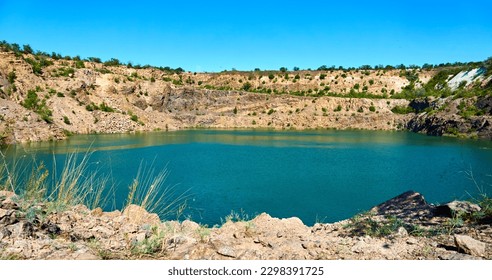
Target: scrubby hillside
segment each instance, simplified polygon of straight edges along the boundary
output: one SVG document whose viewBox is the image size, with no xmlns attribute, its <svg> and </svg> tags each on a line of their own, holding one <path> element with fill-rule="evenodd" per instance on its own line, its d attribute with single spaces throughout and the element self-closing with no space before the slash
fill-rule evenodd
<svg viewBox="0 0 492 280">
<path fill-rule="evenodd" d="M 96 58 L 63 57 L 59 54 L 35 53 L 27 45 L 22 49 L 16 45 L 3 42 L 0 47 L 0 137 L 3 143 L 10 143 L 56 139 L 75 133 L 113 133 L 139 131 L 170 130 L 197 127 L 224 128 L 263 128 L 286 129 L 328 128 L 345 129 L 349 128 L 393 130 L 406 128 L 434 135 L 450 134 L 491 138 L 489 100 L 491 80 L 490 62 L 420 67 L 376 67 L 365 66 L 358 69 L 337 69 L 324 66 L 315 71 L 305 70 L 288 71 L 284 67 L 277 71 L 252 71 L 248 72 L 230 71 L 218 73 L 193 73 L 178 69 L 123 65 L 116 59 L 104 62 Z M 460 71 L 475 68 L 472 78 Z"/>
</svg>

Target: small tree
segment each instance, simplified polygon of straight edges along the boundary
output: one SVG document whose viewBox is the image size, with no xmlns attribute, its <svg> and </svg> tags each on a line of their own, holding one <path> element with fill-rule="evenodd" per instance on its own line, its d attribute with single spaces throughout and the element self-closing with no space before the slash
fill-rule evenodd
<svg viewBox="0 0 492 280">
<path fill-rule="evenodd" d="M 23 45 L 23 52 L 27 54 L 31 54 L 33 53 L 33 49 L 29 46 L 31 45 L 26 44 L 28 45 Z"/>
<path fill-rule="evenodd" d="M 120 61 L 119 60 L 115 58 L 111 58 L 111 59 L 105 62 L 104 63 L 105 66 L 118 66 L 120 65 Z"/>
</svg>

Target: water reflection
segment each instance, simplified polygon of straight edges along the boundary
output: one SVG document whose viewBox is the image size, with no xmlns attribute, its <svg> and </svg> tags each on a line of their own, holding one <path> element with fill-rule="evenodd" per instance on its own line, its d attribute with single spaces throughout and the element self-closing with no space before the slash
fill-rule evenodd
<svg viewBox="0 0 492 280">
<path fill-rule="evenodd" d="M 441 137 L 431 137 L 407 132 L 365 131 L 344 131 L 328 130 L 294 131 L 252 130 L 187 130 L 185 131 L 157 132 L 126 134 L 75 135 L 63 141 L 53 142 L 43 142 L 15 145 L 3 149 L 8 153 L 53 153 L 57 154 L 74 153 L 90 151 L 107 151 L 132 149 L 155 146 L 196 143 L 218 143 L 230 145 L 249 146 L 263 146 L 281 148 L 297 147 L 302 148 L 344 148 L 355 145 L 423 145 L 440 146 L 461 144 L 478 146 L 479 149 L 492 149 L 490 141 L 469 140 Z"/>
<path fill-rule="evenodd" d="M 461 198 L 476 191 L 475 185 L 465 176 L 464 171 L 472 170 L 479 185 L 489 186 L 492 170 L 492 142 L 441 137 L 432 137 L 406 132 L 316 130 L 306 131 L 235 130 L 190 130 L 181 131 L 134 134 L 78 135 L 63 141 L 10 146 L 3 150 L 7 157 L 19 159 L 34 157 L 44 162 L 48 168 L 58 161 L 56 168 L 61 168 L 67 153 L 93 151 L 88 169 L 98 170 L 103 174 L 110 174 L 116 184 L 115 205 L 122 208 L 129 185 L 137 173 L 140 163 L 153 163 L 157 171 L 168 169 L 170 174 L 166 181 L 167 186 L 176 186 L 176 193 L 183 193 L 189 190 L 194 199 L 189 202 L 187 215 L 199 222 L 211 225 L 216 224 L 233 210 L 239 213 L 242 209 L 250 215 L 265 212 L 278 217 L 298 216 L 307 224 L 313 224 L 316 218 L 323 218 L 327 223 L 346 218 L 410 189 L 420 192 L 431 202 L 442 202 L 456 198 Z"/>
</svg>

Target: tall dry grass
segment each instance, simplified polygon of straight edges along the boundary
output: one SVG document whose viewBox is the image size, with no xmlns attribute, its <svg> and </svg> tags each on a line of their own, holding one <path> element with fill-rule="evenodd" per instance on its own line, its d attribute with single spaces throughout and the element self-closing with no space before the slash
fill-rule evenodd
<svg viewBox="0 0 492 280">
<path fill-rule="evenodd" d="M 51 178 L 49 171 L 42 162 L 40 164 L 33 156 L 30 161 L 21 163 L 16 158 L 8 159 L 0 150 L 0 190 L 12 191 L 26 201 L 37 202 L 44 201 L 50 203 L 53 209 L 62 210 L 69 206 L 84 204 L 90 209 L 100 208 L 115 210 L 115 185 L 111 177 L 101 173 L 99 169 L 90 168 L 90 160 L 91 152 L 81 153 L 71 153 L 66 156 L 61 172 L 56 173 L 58 162 L 54 157 Z M 167 168 L 158 172 L 151 165 L 141 164 L 135 178 L 129 186 L 125 207 L 131 204 L 139 205 L 149 212 L 158 214 L 161 218 L 175 218 L 179 219 L 186 207 L 188 197 L 187 192 L 176 194 L 173 187 L 164 185 L 168 174 Z M 109 205 L 112 200 L 113 205 Z"/>
<path fill-rule="evenodd" d="M 183 213 L 187 205 L 188 192 L 187 191 L 181 194 L 176 194 L 173 187 L 164 185 L 169 172 L 166 168 L 158 172 L 157 173 L 152 163 L 150 167 L 145 164 L 141 163 L 136 176 L 130 185 L 125 207 L 129 205 L 134 204 L 141 206 L 149 212 L 158 214 L 161 219 L 169 218 L 170 217 L 178 219 Z"/>
</svg>

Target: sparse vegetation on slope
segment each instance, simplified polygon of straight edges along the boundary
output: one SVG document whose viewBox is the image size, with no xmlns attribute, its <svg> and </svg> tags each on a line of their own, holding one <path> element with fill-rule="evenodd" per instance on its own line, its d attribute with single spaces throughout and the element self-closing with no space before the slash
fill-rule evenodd
<svg viewBox="0 0 492 280">
<path fill-rule="evenodd" d="M 106 133 L 179 129 L 193 127 L 266 127 L 280 129 L 334 128 L 391 129 L 406 129 L 411 118 L 418 118 L 411 112 L 426 113 L 414 122 L 420 124 L 411 130 L 420 131 L 425 119 L 432 117 L 447 118 L 454 115 L 468 123 L 479 123 L 475 118 L 488 119 L 489 112 L 475 104 L 477 98 L 487 97 L 490 93 L 490 59 L 483 62 L 417 66 L 413 65 L 375 66 L 364 65 L 358 68 L 347 68 L 323 65 L 315 70 L 303 70 L 296 67 L 290 71 L 286 66 L 278 70 L 224 71 L 220 73 L 199 73 L 185 72 L 182 68 L 156 67 L 126 64 L 115 58 L 104 61 L 96 57 L 85 58 L 65 56 L 36 51 L 30 46 L 21 46 L 3 41 L 0 45 L 0 82 L 0 99 L 22 104 L 28 111 L 35 112 L 46 124 L 40 124 L 38 128 L 52 131 L 56 128 L 67 133 Z M 35 122 L 25 113 L 17 109 L 15 118 L 9 109 L 2 117 L 7 121 L 0 124 L 0 132 L 5 142 L 59 139 L 60 132 L 47 132 L 36 138 L 26 133 Z M 485 67 L 482 82 L 464 83 L 453 90 L 446 85 L 451 75 L 475 67 Z M 441 135 L 447 131 L 487 138 L 489 133 L 481 133 L 486 127 L 470 127 L 470 131 L 454 126 L 437 131 L 435 135 Z M 415 99 L 427 98 L 431 98 L 432 106 L 416 110 L 408 105 Z M 464 97 L 466 106 L 455 109 L 457 105 L 452 102 Z M 11 132 L 23 128 L 25 132 L 14 140 Z M 253 120 L 248 107 L 263 113 Z"/>
</svg>

